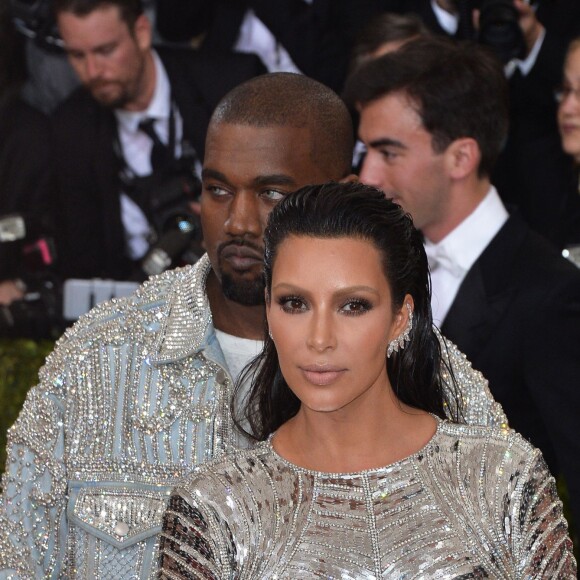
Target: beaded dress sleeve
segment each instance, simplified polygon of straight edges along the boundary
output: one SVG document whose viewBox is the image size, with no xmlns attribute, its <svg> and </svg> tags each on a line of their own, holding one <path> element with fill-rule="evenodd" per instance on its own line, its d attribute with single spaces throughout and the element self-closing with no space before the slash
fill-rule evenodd
<svg viewBox="0 0 580 580">
<path fill-rule="evenodd" d="M 164 518 L 163 527 L 160 543 L 160 579 L 193 579 L 218 580 L 231 577 L 235 564 L 233 542 L 227 523 L 221 520 L 217 514 L 210 515 L 203 505 L 198 504 L 195 500 L 185 498 L 179 493 L 174 493 L 170 499 Z"/>
<path fill-rule="evenodd" d="M 521 490 L 511 510 L 512 548 L 518 578 L 576 578 L 576 565 L 572 550 L 572 544 L 568 536 L 568 528 L 562 512 L 562 504 L 558 496 L 555 482 L 541 454 L 536 450 L 536 456 L 529 463 L 523 481 L 515 483 Z"/>
</svg>

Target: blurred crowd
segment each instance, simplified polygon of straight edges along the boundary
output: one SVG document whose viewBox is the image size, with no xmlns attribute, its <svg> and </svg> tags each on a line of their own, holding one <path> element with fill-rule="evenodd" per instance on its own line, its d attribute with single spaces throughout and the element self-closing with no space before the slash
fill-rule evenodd
<svg viewBox="0 0 580 580">
<path fill-rule="evenodd" d="M 368 62 L 422 35 L 443 35 L 488 45 L 502 61 L 509 86 L 509 131 L 491 178 L 509 212 L 516 208 L 528 224 L 557 248 L 574 258 L 580 241 L 580 201 L 578 175 L 580 156 L 580 46 L 580 4 L 575 0 L 504 1 L 418 0 L 401 2 L 390 0 L 169 0 L 144 2 L 142 19 L 113 19 L 101 9 L 95 17 L 89 0 L 50 1 L 1 0 L 0 19 L 0 335 L 57 336 L 63 329 L 63 301 L 74 300 L 62 287 L 67 279 L 139 282 L 170 267 L 195 262 L 204 251 L 197 210 L 206 130 L 211 112 L 222 97 L 237 84 L 265 72 L 293 72 L 307 75 L 342 93 L 347 77 Z M 77 284 L 72 291 L 87 294 L 78 314 L 94 304 L 96 292 Z M 358 141 L 352 154 L 355 172 L 364 165 L 365 146 Z M 123 292 L 121 285 L 108 284 L 105 298 Z"/>
</svg>

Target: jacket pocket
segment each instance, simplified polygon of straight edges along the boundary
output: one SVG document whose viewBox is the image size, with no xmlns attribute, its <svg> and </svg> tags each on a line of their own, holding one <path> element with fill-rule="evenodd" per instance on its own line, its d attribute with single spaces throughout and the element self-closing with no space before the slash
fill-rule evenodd
<svg viewBox="0 0 580 580">
<path fill-rule="evenodd" d="M 88 533 L 120 549 L 123 549 L 161 533 L 163 515 L 172 487 L 148 486 L 144 485 L 95 482 L 69 482 L 69 499 L 67 511 L 69 522 Z"/>
</svg>

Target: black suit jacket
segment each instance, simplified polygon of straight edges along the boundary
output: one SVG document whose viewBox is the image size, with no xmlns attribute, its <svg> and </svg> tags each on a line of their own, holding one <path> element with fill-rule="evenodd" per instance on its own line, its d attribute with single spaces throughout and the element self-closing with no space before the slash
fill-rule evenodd
<svg viewBox="0 0 580 580">
<path fill-rule="evenodd" d="M 342 18 L 335 8 L 336 4 L 342 5 L 345 0 L 314 0 L 312 4 L 299 0 L 164 0 L 158 3 L 156 25 L 163 37 L 170 41 L 185 42 L 198 35 L 204 35 L 200 50 L 209 54 L 221 54 L 231 51 L 239 35 L 240 27 L 247 10 L 251 9 L 288 52 L 299 69 L 305 74 L 338 91 L 342 88 L 346 71 L 350 45 L 345 41 Z"/>
<path fill-rule="evenodd" d="M 511 426 L 541 449 L 553 473 L 563 473 L 568 484 L 575 521 L 580 521 L 580 270 L 567 261 L 546 241 L 530 229 L 518 215 L 512 215 L 494 238 L 467 274 L 442 326 L 442 332 L 460 348 L 489 381 L 490 390 L 506 412 Z"/>
<path fill-rule="evenodd" d="M 113 147 L 116 133 L 116 120 L 112 111 L 100 106 L 84 88 L 80 88 L 58 108 L 53 117 L 53 139 L 55 187 L 58 209 L 60 269 L 64 277 L 127 279 L 135 269 L 125 254 L 125 239 L 121 218 L 119 173 L 121 165 Z M 162 60 L 169 78 L 173 97 L 183 120 L 183 138 L 193 146 L 199 158 L 203 160 L 205 136 L 211 113 L 223 95 L 236 85 L 265 71 L 258 58 L 250 55 L 227 55 L 208 57 L 186 49 L 157 48 L 158 53 Z"/>
</svg>

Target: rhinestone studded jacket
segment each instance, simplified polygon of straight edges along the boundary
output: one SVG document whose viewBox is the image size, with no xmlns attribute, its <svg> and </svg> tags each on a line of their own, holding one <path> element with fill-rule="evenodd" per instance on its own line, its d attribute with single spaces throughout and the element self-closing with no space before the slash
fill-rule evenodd
<svg viewBox="0 0 580 580">
<path fill-rule="evenodd" d="M 228 406 L 232 395 L 231 379 L 214 332 L 204 284 L 211 265 L 205 255 L 195 266 L 171 271 L 148 281 L 133 296 L 96 307 L 62 337 L 40 373 L 40 383 L 30 391 L 19 418 L 9 432 L 7 464 L 0 507 L 0 578 L 31 578 L 143 579 L 155 574 L 158 540 L 163 512 L 172 487 L 194 467 L 218 456 L 235 440 Z M 467 423 L 501 425 L 506 421 L 501 407 L 492 399 L 484 379 L 455 347 L 442 341 L 443 351 L 462 389 L 461 407 Z"/>
<path fill-rule="evenodd" d="M 316 473 L 290 464 L 274 452 L 269 442 L 202 467 L 172 495 L 164 520 L 161 542 L 161 579 L 300 579 L 305 578 L 378 579 L 576 579 L 576 565 L 554 482 L 539 452 L 510 429 L 493 429 L 440 422 L 435 436 L 420 452 L 387 467 L 351 474 Z"/>
</svg>

